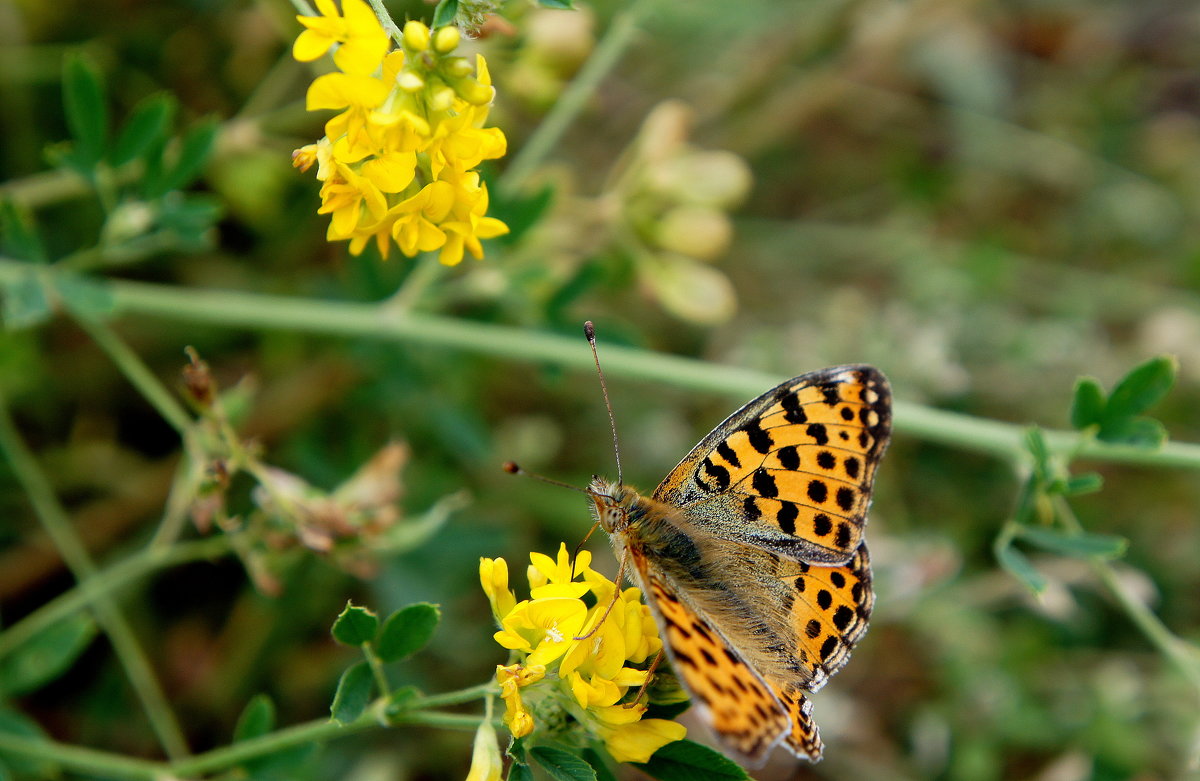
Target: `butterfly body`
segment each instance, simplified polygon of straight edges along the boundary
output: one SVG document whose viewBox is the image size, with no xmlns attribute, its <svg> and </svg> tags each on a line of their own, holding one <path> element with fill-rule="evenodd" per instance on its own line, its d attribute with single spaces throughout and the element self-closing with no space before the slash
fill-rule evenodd
<svg viewBox="0 0 1200 781">
<path fill-rule="evenodd" d="M 844 663 L 866 628 L 873 602 L 868 554 L 862 535 L 874 472 L 890 433 L 890 393 L 883 375 L 869 366 L 843 366 L 811 373 L 785 382 L 742 407 L 704 438 L 649 497 L 621 484 L 596 477 L 587 490 L 596 518 L 611 538 L 618 558 L 628 560 L 655 614 L 670 660 L 724 745 L 749 762 L 759 763 L 780 742 L 800 758 L 820 759 L 822 746 L 805 692 L 817 691 Z"/>
</svg>

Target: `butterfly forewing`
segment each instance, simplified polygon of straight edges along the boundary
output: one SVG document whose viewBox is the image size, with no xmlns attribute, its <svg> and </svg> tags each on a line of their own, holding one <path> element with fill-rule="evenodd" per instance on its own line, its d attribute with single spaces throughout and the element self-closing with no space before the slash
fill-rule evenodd
<svg viewBox="0 0 1200 781">
<path fill-rule="evenodd" d="M 741 408 L 697 445 L 658 487 L 652 498 L 680 508 L 699 524 L 706 517 L 724 521 L 720 534 L 737 541 L 758 545 L 798 560 L 837 564 L 847 561 L 860 545 L 875 469 L 890 436 L 890 391 L 883 375 L 871 366 L 841 366 L 803 375 L 775 387 Z"/>
</svg>

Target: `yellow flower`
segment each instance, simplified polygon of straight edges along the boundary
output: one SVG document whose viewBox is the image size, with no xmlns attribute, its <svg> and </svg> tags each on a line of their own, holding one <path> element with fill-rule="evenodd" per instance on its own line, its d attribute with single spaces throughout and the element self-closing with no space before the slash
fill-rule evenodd
<svg viewBox="0 0 1200 781">
<path fill-rule="evenodd" d="M 480 558 L 480 580 L 491 606 L 493 615 L 499 623 L 512 610 L 516 603 L 515 595 L 509 588 L 509 578 L 507 562 L 502 558 L 493 559 L 487 558 Z"/>
<path fill-rule="evenodd" d="M 394 219 L 391 234 L 403 253 L 411 257 L 420 252 L 432 251 L 441 247 L 446 242 L 446 234 L 438 226 L 453 206 L 453 190 L 445 182 L 433 182 L 423 188 L 416 194 L 396 205 L 388 212 Z"/>
<path fill-rule="evenodd" d="M 641 719 L 645 706 L 619 706 L 596 708 L 591 711 L 595 717 L 599 733 L 610 755 L 618 762 L 647 762 L 658 749 L 667 744 L 683 738 L 686 734 L 686 728 L 677 722 L 661 719 Z"/>
<path fill-rule="evenodd" d="M 662 648 L 655 624 L 636 587 L 618 592 L 618 586 L 590 567 L 591 555 L 583 550 L 573 563 L 565 543 L 560 545 L 555 558 L 534 551 L 527 572 L 533 598 L 508 607 L 505 601 L 517 599 L 509 590 L 508 570 L 502 559 L 481 561 L 481 582 L 502 628 L 493 636 L 500 645 L 510 650 L 514 664 L 497 667 L 497 677 L 506 706 L 505 722 L 515 737 L 526 736 L 535 730 L 534 718 L 524 699 L 536 703 L 540 729 L 552 731 L 577 725 L 605 743 L 607 749 L 617 761 L 645 762 L 661 746 L 683 737 L 687 732 L 680 724 L 660 719 L 642 719 L 646 707 L 635 702 L 635 694 L 649 681 L 649 659 Z M 590 606 L 581 599 L 590 591 L 596 599 Z"/>
<path fill-rule="evenodd" d="M 452 266 L 460 263 L 466 249 L 477 259 L 483 259 L 483 250 L 480 240 L 498 237 L 509 232 L 508 226 L 500 220 L 486 215 L 488 204 L 487 185 L 477 184 L 478 174 L 470 173 L 463 178 L 466 185 L 454 188 L 456 198 L 450 219 L 440 226 L 448 236 L 439 258 L 442 264 Z"/>
<path fill-rule="evenodd" d="M 506 704 L 505 723 L 514 737 L 519 738 L 530 734 L 534 727 L 534 722 L 531 714 L 525 706 L 520 695 L 520 688 L 537 682 L 544 678 L 546 668 L 542 665 L 516 665 L 502 666 L 498 665 L 496 678 L 501 687 L 501 695 Z"/>
<path fill-rule="evenodd" d="M 339 15 L 333 0 L 315 0 L 321 16 L 316 17 L 300 16 L 296 18 L 307 28 L 297 38 L 293 46 L 293 57 L 300 61 L 313 61 L 325 54 L 333 45 L 340 44 L 334 55 L 335 64 L 345 73 L 364 75 L 372 73 L 379 65 L 388 47 L 388 38 L 374 13 L 363 0 L 342 0 L 343 15 Z"/>
<path fill-rule="evenodd" d="M 536 599 L 519 602 L 502 622 L 502 630 L 494 634 L 494 639 L 503 647 L 528 653 L 527 662 L 532 665 L 545 665 L 559 658 L 570 649 L 586 618 L 587 608 L 580 600 L 565 598 Z"/>
<path fill-rule="evenodd" d="M 572 582 L 576 573 L 587 570 L 591 561 L 590 551 L 581 551 L 573 567 L 565 543 L 561 543 L 556 559 L 552 559 L 544 554 L 537 552 L 530 552 L 531 566 L 526 570 L 531 589 L 530 594 L 535 599 L 554 597 L 564 597 L 577 598 L 583 596 L 589 589 L 586 584 Z"/>
<path fill-rule="evenodd" d="M 370 216 L 376 220 L 381 219 L 388 209 L 382 192 L 370 180 L 357 174 L 348 166 L 338 163 L 335 174 L 325 181 L 321 190 L 322 204 L 317 213 L 329 213 L 332 217 L 329 232 L 330 238 L 342 239 L 349 238 L 358 227 L 364 203 Z"/>
<path fill-rule="evenodd" d="M 327 138 L 334 142 L 335 157 L 343 162 L 350 163 L 356 162 L 380 150 L 380 143 L 370 119 L 373 111 L 381 106 L 388 97 L 389 89 L 382 81 L 368 76 L 332 73 L 319 76 L 309 87 L 306 97 L 306 110 L 347 109 L 327 121 L 325 128 Z"/>
</svg>

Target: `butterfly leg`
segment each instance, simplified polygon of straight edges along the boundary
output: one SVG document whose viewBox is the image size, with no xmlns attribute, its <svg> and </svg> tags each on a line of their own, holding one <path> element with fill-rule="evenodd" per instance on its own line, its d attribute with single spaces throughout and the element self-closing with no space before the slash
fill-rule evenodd
<svg viewBox="0 0 1200 781">
<path fill-rule="evenodd" d="M 664 651 L 660 649 L 647 670 L 647 676 L 645 681 L 640 688 L 636 697 L 631 702 L 627 703 L 626 707 L 633 707 L 637 705 L 645 694 L 652 680 L 656 670 L 664 657 Z"/>
</svg>

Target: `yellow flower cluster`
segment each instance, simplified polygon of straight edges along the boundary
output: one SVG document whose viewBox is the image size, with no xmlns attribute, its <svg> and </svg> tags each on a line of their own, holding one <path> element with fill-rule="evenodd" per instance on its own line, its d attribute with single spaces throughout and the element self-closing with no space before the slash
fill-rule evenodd
<svg viewBox="0 0 1200 781">
<path fill-rule="evenodd" d="M 494 94 L 485 60 L 479 54 L 474 65 L 454 53 L 460 41 L 460 31 L 452 25 L 431 30 L 417 20 L 404 25 L 401 45 L 393 51 L 379 21 L 363 0 L 342 0 L 341 15 L 332 0 L 316 0 L 320 17 L 297 16 L 306 29 L 296 38 L 292 55 L 299 61 L 314 61 L 336 46 L 333 59 L 340 71 L 316 77 L 307 93 L 306 106 L 309 111 L 332 109 L 340 112 L 325 124 L 326 137 L 293 153 L 293 164 L 304 171 L 317 164 L 317 179 L 322 182 L 319 213 L 331 215 L 328 240 L 349 240 L 351 252 L 358 255 L 373 238 L 385 259 L 393 241 L 407 257 L 440 249 L 439 260 L 446 265 L 457 265 L 467 251 L 479 260 L 484 255 L 480 241 L 509 232 L 503 221 L 487 216 L 488 191 L 475 168 L 484 160 L 500 158 L 507 150 L 502 130 L 484 127 Z"/>
<path fill-rule="evenodd" d="M 583 550 L 572 565 L 564 543 L 555 559 L 534 551 L 527 572 L 531 599 L 518 601 L 509 586 L 508 566 L 504 559 L 481 559 L 480 579 L 500 628 L 493 638 L 513 653 L 512 664 L 497 667 L 497 678 L 506 707 L 505 722 L 514 736 L 523 737 L 535 729 L 535 714 L 555 723 L 563 721 L 552 717 L 554 710 L 564 712 L 602 742 L 617 762 L 646 762 L 659 747 L 684 737 L 687 729 L 672 720 L 642 718 L 646 708 L 639 702 L 631 702 L 649 677 L 646 667 L 662 647 L 655 623 L 637 588 L 627 588 L 617 595 L 618 585 L 590 568 L 591 554 Z M 591 606 L 582 598 L 589 593 L 595 598 Z M 615 595 L 617 601 L 605 618 Z"/>
</svg>

